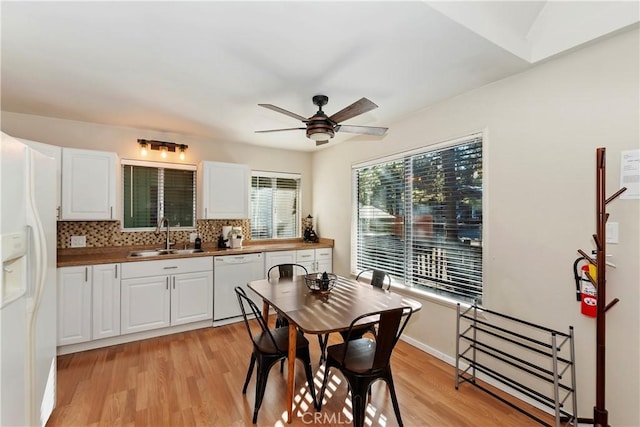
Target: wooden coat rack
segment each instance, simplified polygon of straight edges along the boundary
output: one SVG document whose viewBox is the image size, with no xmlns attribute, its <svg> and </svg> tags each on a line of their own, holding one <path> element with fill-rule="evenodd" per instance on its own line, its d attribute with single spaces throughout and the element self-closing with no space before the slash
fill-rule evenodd
<svg viewBox="0 0 640 427">
<path fill-rule="evenodd" d="M 608 413 L 605 407 L 605 360 L 606 338 L 606 326 L 605 317 L 607 311 L 620 301 L 616 298 L 606 304 L 606 224 L 609 215 L 606 211 L 606 205 L 617 198 L 625 191 L 625 186 L 608 198 L 605 194 L 606 188 L 606 148 L 597 148 L 596 153 L 596 233 L 593 237 L 596 246 L 595 259 L 582 250 L 577 251 L 589 264 L 596 266 L 596 278 L 592 277 L 588 272 L 586 274 L 591 283 L 597 288 L 596 322 L 596 403 L 594 407 L 594 415 L 593 422 L 594 426 L 608 427 Z"/>
</svg>

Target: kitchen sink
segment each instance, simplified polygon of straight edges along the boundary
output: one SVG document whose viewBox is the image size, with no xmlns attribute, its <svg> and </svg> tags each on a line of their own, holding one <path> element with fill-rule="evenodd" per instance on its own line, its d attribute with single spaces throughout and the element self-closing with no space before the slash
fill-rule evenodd
<svg viewBox="0 0 640 427">
<path fill-rule="evenodd" d="M 201 249 L 181 249 L 175 250 L 176 249 L 168 251 L 172 254 L 177 254 L 181 255 L 184 254 L 188 254 L 201 253 L 205 251 Z"/>
<path fill-rule="evenodd" d="M 149 257 L 153 256 L 166 255 L 170 253 L 171 253 L 171 251 L 163 250 L 140 250 L 138 251 L 131 251 L 129 254 L 130 257 Z"/>
<path fill-rule="evenodd" d="M 168 250 L 164 249 L 160 249 L 158 250 L 143 250 L 131 251 L 128 256 L 131 257 L 150 257 L 166 255 L 184 255 L 205 252 L 201 249 L 172 249 Z"/>
</svg>

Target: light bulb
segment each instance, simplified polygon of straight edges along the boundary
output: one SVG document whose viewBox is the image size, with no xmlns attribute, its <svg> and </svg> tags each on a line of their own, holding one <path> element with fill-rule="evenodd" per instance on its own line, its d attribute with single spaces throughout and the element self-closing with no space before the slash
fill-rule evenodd
<svg viewBox="0 0 640 427">
<path fill-rule="evenodd" d="M 185 147 L 183 146 L 180 147 L 180 152 L 179 156 L 180 160 L 185 160 Z"/>
<path fill-rule="evenodd" d="M 146 156 L 148 151 L 147 150 L 147 143 L 140 143 L 140 152 L 141 156 Z"/>
<path fill-rule="evenodd" d="M 167 153 L 168 149 L 166 146 L 162 146 L 161 149 L 161 153 L 160 153 L 162 158 L 166 158 L 167 157 Z"/>
</svg>

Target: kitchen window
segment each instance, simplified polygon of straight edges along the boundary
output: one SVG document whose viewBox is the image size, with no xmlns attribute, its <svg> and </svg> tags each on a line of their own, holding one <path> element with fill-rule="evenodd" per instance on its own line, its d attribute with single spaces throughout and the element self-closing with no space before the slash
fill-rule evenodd
<svg viewBox="0 0 640 427">
<path fill-rule="evenodd" d="M 123 229 L 127 231 L 142 231 L 156 228 L 159 220 L 164 217 L 168 219 L 171 228 L 195 228 L 196 208 L 196 165 L 172 164 L 130 160 L 122 160 L 123 186 Z"/>
<path fill-rule="evenodd" d="M 300 174 L 294 174 L 258 171 L 253 171 L 251 181 L 251 236 L 253 240 L 266 239 L 295 238 L 300 237 L 301 224 L 299 215 L 300 191 Z"/>
<path fill-rule="evenodd" d="M 409 286 L 462 301 L 481 300 L 482 294 L 483 154 L 481 133 L 442 144 L 353 167 L 353 182 L 352 273 L 372 268 L 387 271 L 394 280 Z"/>
</svg>

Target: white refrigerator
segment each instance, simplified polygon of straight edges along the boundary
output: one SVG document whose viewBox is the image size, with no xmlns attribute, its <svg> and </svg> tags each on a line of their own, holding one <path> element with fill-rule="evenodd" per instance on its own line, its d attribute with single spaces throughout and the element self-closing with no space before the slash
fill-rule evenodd
<svg viewBox="0 0 640 427">
<path fill-rule="evenodd" d="M 44 426 L 55 406 L 56 386 L 56 171 L 55 161 L 1 132 L 0 169 L 0 258 L 2 262 L 2 272 L 0 284 L 0 426 Z"/>
</svg>

